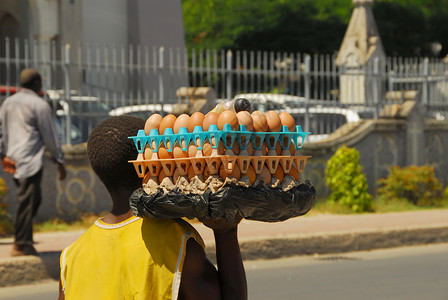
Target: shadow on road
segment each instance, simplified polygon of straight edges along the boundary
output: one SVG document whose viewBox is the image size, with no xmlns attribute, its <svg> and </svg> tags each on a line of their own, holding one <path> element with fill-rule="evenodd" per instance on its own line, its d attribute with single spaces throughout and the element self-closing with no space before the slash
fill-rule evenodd
<svg viewBox="0 0 448 300">
<path fill-rule="evenodd" d="M 59 251 L 48 251 L 44 252 L 40 252 L 39 255 L 40 256 L 47 271 L 49 276 L 53 279 L 58 280 L 59 278 L 60 267 L 59 264 L 59 260 L 61 252 Z"/>
</svg>

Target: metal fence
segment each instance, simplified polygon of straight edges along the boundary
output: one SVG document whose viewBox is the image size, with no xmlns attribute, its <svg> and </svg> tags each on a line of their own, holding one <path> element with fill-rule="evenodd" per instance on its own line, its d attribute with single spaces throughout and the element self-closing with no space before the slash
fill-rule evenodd
<svg viewBox="0 0 448 300">
<path fill-rule="evenodd" d="M 296 117 L 306 130 L 316 133 L 330 133 L 345 122 L 353 120 L 349 118 L 353 112 L 359 116 L 377 117 L 384 105 L 410 99 L 418 101 L 426 111 L 428 117 L 448 119 L 448 63 L 441 60 L 424 58 L 400 58 L 374 59 L 365 66 L 357 67 L 340 67 L 335 65 L 335 56 L 248 51 L 227 51 L 174 49 L 161 47 L 99 45 L 60 45 L 55 42 L 4 39 L 0 45 L 0 85 L 18 87 L 20 69 L 31 67 L 37 69 L 43 74 L 45 95 L 55 107 L 62 129 L 62 137 L 65 143 L 76 143 L 85 141 L 92 128 L 100 121 L 108 116 L 110 109 L 125 106 L 147 104 L 154 105 L 152 111 L 168 110 L 169 105 L 182 101 L 175 93 L 181 87 L 213 87 L 218 101 L 232 98 L 239 94 L 257 94 L 265 100 L 264 108 L 287 109 L 296 113 Z M 362 88 L 364 95 L 362 99 L 352 90 Z M 5 89 L 2 99 L 10 94 L 10 89 Z M 290 97 L 278 98 L 277 94 Z"/>
</svg>

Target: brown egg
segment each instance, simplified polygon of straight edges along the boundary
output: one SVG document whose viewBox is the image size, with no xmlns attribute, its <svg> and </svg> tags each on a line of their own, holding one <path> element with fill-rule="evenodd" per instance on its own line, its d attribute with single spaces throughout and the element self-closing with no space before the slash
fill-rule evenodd
<svg viewBox="0 0 448 300">
<path fill-rule="evenodd" d="M 164 134 L 166 129 L 169 128 L 173 129 L 175 123 L 177 118 L 172 114 L 168 114 L 168 115 L 164 117 L 160 124 L 159 129 L 159 134 L 162 135 Z"/>
<path fill-rule="evenodd" d="M 188 169 L 188 181 L 190 182 L 195 175 L 196 177 L 196 174 L 194 170 L 193 165 L 190 165 Z"/>
<path fill-rule="evenodd" d="M 295 122 L 293 117 L 287 112 L 281 112 L 279 115 L 279 117 L 281 121 L 281 125 L 283 126 L 287 126 L 289 131 L 292 132 L 295 130 Z"/>
<path fill-rule="evenodd" d="M 173 178 L 173 183 L 176 184 L 181 175 L 180 176 L 180 172 L 178 168 L 174 168 L 176 169 L 174 170 L 172 178 Z"/>
<path fill-rule="evenodd" d="M 233 111 L 229 110 L 225 110 L 219 115 L 218 122 L 218 128 L 219 130 L 223 130 L 225 124 L 230 124 L 232 130 L 237 130 L 239 125 L 237 116 L 236 115 Z"/>
<path fill-rule="evenodd" d="M 199 138 L 197 138 L 196 141 L 196 146 L 199 147 L 200 147 L 201 142 Z"/>
<path fill-rule="evenodd" d="M 253 111 L 251 115 L 255 114 L 259 114 L 264 116 L 265 115 L 262 111 L 258 110 L 254 110 L 256 111 Z"/>
<path fill-rule="evenodd" d="M 282 143 L 281 145 L 280 140 L 279 138 L 278 144 L 276 148 L 277 155 L 285 155 L 284 152 L 283 148 L 282 147 Z M 289 145 L 289 149 L 290 155 L 292 155 L 293 156 L 295 152 L 295 146 L 292 140 L 291 140 Z M 288 140 L 291 138 L 287 136 L 283 136 L 282 138 L 283 140 L 283 144 L 286 145 L 288 144 Z"/>
<path fill-rule="evenodd" d="M 195 144 L 193 143 L 195 142 L 190 142 L 189 147 L 188 145 L 188 150 L 187 150 L 189 158 L 190 157 L 196 157 L 198 151 L 202 151 L 200 150 L 198 150 Z"/>
<path fill-rule="evenodd" d="M 268 184 L 270 183 L 272 178 L 270 173 L 269 170 L 266 165 L 264 165 L 262 170 L 260 174 L 258 174 L 258 179 L 263 182 Z"/>
<path fill-rule="evenodd" d="M 241 111 L 236 114 L 239 124 L 240 125 L 244 125 L 247 131 L 253 131 L 254 127 L 253 126 L 253 120 L 249 112 L 247 111 Z"/>
<path fill-rule="evenodd" d="M 273 149 L 276 150 L 277 144 L 275 144 L 275 138 L 272 136 L 267 136 L 265 139 L 266 146 L 268 147 L 268 152 L 271 148 L 275 148 Z"/>
<path fill-rule="evenodd" d="M 262 146 L 261 149 L 262 155 L 265 156 L 268 154 L 268 149 L 266 141 L 264 141 Z"/>
<path fill-rule="evenodd" d="M 210 156 L 212 152 L 212 147 L 209 141 L 207 140 L 206 140 L 203 145 L 202 152 L 203 152 L 203 156 Z"/>
<path fill-rule="evenodd" d="M 235 140 L 232 147 L 233 154 L 237 156 L 238 154 L 239 156 L 240 150 L 239 146 L 238 144 L 236 140 Z"/>
<path fill-rule="evenodd" d="M 149 160 L 151 159 L 153 155 L 153 151 L 152 150 L 149 146 L 150 145 L 146 145 L 145 150 L 144 148 L 144 153 L 143 155 L 145 160 Z"/>
<path fill-rule="evenodd" d="M 189 124 L 188 128 L 188 132 L 193 132 L 195 127 L 199 125 L 202 129 L 204 118 L 206 117 L 200 112 L 196 112 L 191 115 Z"/>
<path fill-rule="evenodd" d="M 223 164 L 221 164 L 219 171 L 219 173 L 220 177 L 224 180 L 228 177 L 232 177 L 238 180 L 240 179 L 241 175 L 240 169 L 238 165 L 238 164 L 235 163 L 233 166 L 232 170 L 230 173 L 226 172 L 226 171 Z"/>
<path fill-rule="evenodd" d="M 218 114 L 214 112 L 210 112 L 206 115 L 205 116 L 203 122 L 203 130 L 208 132 L 210 125 L 217 125 L 218 123 L 219 114 Z"/>
<path fill-rule="evenodd" d="M 233 153 L 234 155 L 238 155 L 240 151 L 238 143 L 236 139 L 234 139 L 233 145 L 232 145 L 232 140 L 230 136 L 227 136 L 226 138 L 226 142 L 224 145 L 226 149 L 225 150 L 226 154 L 232 155 L 231 151 L 232 153 L 233 150 Z M 227 150 L 231 144 L 233 148 L 228 149 Z"/>
<path fill-rule="evenodd" d="M 265 132 L 269 129 L 268 128 L 267 120 L 264 114 L 260 112 L 260 113 L 253 112 L 251 115 L 251 116 L 253 120 L 253 127 L 256 132 Z"/>
<path fill-rule="evenodd" d="M 241 171 L 239 165 L 236 163 L 235 162 L 232 170 L 232 175 L 235 179 L 239 180 L 241 176 Z"/>
<path fill-rule="evenodd" d="M 252 143 L 251 141 L 247 144 L 247 148 L 246 149 L 249 156 L 252 156 L 254 152 L 254 148 Z"/>
<path fill-rule="evenodd" d="M 294 143 L 292 140 L 289 147 L 289 149 L 291 156 L 294 156 L 296 148 Z"/>
<path fill-rule="evenodd" d="M 247 172 L 243 175 L 248 177 L 251 184 L 255 184 L 254 183 L 256 179 L 256 174 L 254 169 L 252 165 L 249 165 Z"/>
<path fill-rule="evenodd" d="M 173 152 L 168 152 L 165 146 L 166 145 L 161 144 L 161 145 L 158 150 L 158 155 L 159 159 L 169 159 L 173 158 Z M 168 142 L 167 145 L 169 147 L 170 147 Z"/>
<path fill-rule="evenodd" d="M 183 151 L 180 145 L 176 142 L 176 146 L 173 147 L 173 151 L 172 151 L 174 159 L 175 158 L 189 158 L 188 151 Z M 185 143 L 185 141 L 182 141 L 182 147 L 184 147 Z"/>
<path fill-rule="evenodd" d="M 159 129 L 160 124 L 164 118 L 159 114 L 154 113 L 147 119 L 145 123 L 144 130 L 146 135 L 149 135 L 151 130 L 154 129 L 160 130 Z"/>
<path fill-rule="evenodd" d="M 174 124 L 173 128 L 173 132 L 178 135 L 180 128 L 185 127 L 188 131 L 188 127 L 190 123 L 190 116 L 186 114 L 182 114 L 178 116 Z"/>
<path fill-rule="evenodd" d="M 272 110 L 270 110 L 265 114 L 267 122 L 268 127 L 268 131 L 273 132 L 277 132 L 281 130 L 281 121 L 278 113 Z"/>
<path fill-rule="evenodd" d="M 207 164 L 204 169 L 203 176 L 204 176 L 204 180 L 207 180 L 211 175 L 212 177 L 212 175 L 208 166 Z"/>
<path fill-rule="evenodd" d="M 202 151 L 203 152 L 203 156 L 210 156 L 212 153 L 213 148 L 211 144 L 207 139 L 204 143 Z M 225 153 L 225 149 L 224 144 L 222 141 L 220 141 L 217 149 L 217 153 L 218 155 L 222 155 Z"/>
<path fill-rule="evenodd" d="M 279 164 L 274 174 L 274 176 L 282 182 L 284 177 L 284 173 L 282 168 L 280 164 Z"/>
<path fill-rule="evenodd" d="M 299 180 L 299 174 L 297 169 L 295 165 L 293 164 L 291 168 L 289 173 L 287 174 L 291 176 L 297 181 Z"/>
<path fill-rule="evenodd" d="M 161 184 L 164 178 L 167 177 L 167 176 L 163 168 L 162 168 L 159 173 L 158 178 L 159 184 Z"/>
<path fill-rule="evenodd" d="M 225 153 L 225 151 L 224 142 L 220 140 L 218 145 L 217 152 L 218 155 L 224 155 Z"/>
<path fill-rule="evenodd" d="M 277 156 L 281 156 L 282 155 L 282 151 L 283 151 L 281 143 L 278 141 L 276 145 L 275 151 L 276 151 Z"/>
<path fill-rule="evenodd" d="M 147 184 L 148 182 L 152 177 L 151 173 L 149 171 L 144 177 L 142 181 L 142 184 Z M 156 182 L 157 184 L 159 183 L 157 182 Z"/>
</svg>

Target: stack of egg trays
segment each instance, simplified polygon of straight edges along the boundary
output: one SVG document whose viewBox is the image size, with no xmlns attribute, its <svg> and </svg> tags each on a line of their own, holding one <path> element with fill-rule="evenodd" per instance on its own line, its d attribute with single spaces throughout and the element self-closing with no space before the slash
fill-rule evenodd
<svg viewBox="0 0 448 300">
<path fill-rule="evenodd" d="M 234 131 L 229 124 L 225 124 L 223 130 L 219 130 L 217 125 L 211 125 L 208 131 L 203 131 L 201 126 L 196 126 L 193 132 L 189 133 L 186 127 L 179 128 L 179 133 L 175 135 L 171 128 L 167 128 L 162 136 L 157 129 L 152 129 L 149 135 L 145 134 L 144 130 L 139 130 L 136 136 L 128 137 L 133 140 L 139 154 L 137 159 L 130 161 L 134 166 L 139 177 L 145 177 L 148 171 L 151 176 L 157 176 L 162 166 L 167 176 L 173 176 L 174 166 L 178 167 L 181 175 L 187 175 L 191 163 L 196 174 L 202 174 L 206 162 L 211 174 L 218 174 L 221 161 L 226 171 L 231 173 L 233 165 L 237 160 L 242 174 L 246 173 L 251 161 L 256 173 L 260 174 L 265 163 L 273 175 L 280 162 L 284 170 L 287 174 L 295 161 L 299 173 L 303 172 L 308 156 L 301 156 L 301 152 L 297 151 L 294 156 L 286 155 L 278 156 L 275 151 L 278 141 L 283 150 L 289 150 L 291 142 L 294 142 L 296 150 L 301 149 L 309 132 L 304 132 L 300 126 L 296 126 L 294 131 L 290 132 L 287 126 L 283 126 L 279 132 L 257 132 L 247 131 L 244 125 L 239 125 L 238 130 Z M 241 154 L 237 156 L 229 155 L 217 155 L 212 153 L 212 156 L 203 157 L 200 151 L 198 156 L 180 159 L 159 159 L 155 157 L 149 159 L 143 159 L 143 153 L 147 144 L 156 155 L 161 145 L 171 145 L 165 149 L 171 153 L 175 144 L 179 145 L 183 151 L 187 151 L 190 142 L 200 140 L 197 149 L 201 151 L 206 140 L 210 142 L 213 149 L 218 149 L 220 141 L 223 141 L 225 149 L 231 150 L 237 141 Z M 251 140 L 255 151 L 253 157 L 244 155 Z M 261 156 L 261 150 L 265 140 L 269 151 L 267 156 Z"/>
</svg>

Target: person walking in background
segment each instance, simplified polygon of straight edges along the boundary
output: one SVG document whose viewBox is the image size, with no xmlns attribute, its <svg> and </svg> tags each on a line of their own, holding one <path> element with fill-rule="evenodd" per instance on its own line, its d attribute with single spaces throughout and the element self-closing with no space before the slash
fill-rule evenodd
<svg viewBox="0 0 448 300">
<path fill-rule="evenodd" d="M 135 159 L 138 153 L 134 143 L 129 137 L 137 134 L 138 130 L 144 128 L 145 120 L 130 116 L 121 116 L 107 119 L 98 125 L 90 134 L 87 145 L 87 154 L 92 168 L 108 191 L 113 205 L 110 213 L 99 219 L 76 241 L 62 251 L 60 262 L 60 277 L 59 300 L 66 299 L 149 299 L 154 300 L 161 299 L 206 300 L 220 299 L 247 300 L 247 283 L 237 236 L 237 229 L 240 219 L 232 224 L 223 219 L 215 220 L 203 220 L 204 224 L 214 231 L 217 263 L 218 269 L 207 259 L 204 249 L 204 243 L 198 232 L 187 222 L 181 219 L 147 219 L 134 216 L 130 207 L 129 199 L 133 192 L 142 186 L 142 178 L 139 178 L 133 166 L 129 161 Z"/>
<path fill-rule="evenodd" d="M 13 179 L 17 189 L 17 207 L 14 221 L 15 231 L 15 241 L 11 252 L 11 256 L 32 255 L 38 255 L 33 245 L 33 221 L 41 202 L 41 182 L 43 169 L 45 146 L 49 151 L 58 165 L 59 180 L 65 179 L 66 173 L 64 163 L 64 157 L 55 126 L 54 115 L 51 108 L 45 100 L 38 95 L 42 89 L 42 77 L 35 69 L 24 69 L 20 75 L 20 81 L 21 91 L 5 99 L 0 108 L 0 122 L 1 126 L 0 151 L 3 167 L 5 172 L 13 175 Z"/>
</svg>

